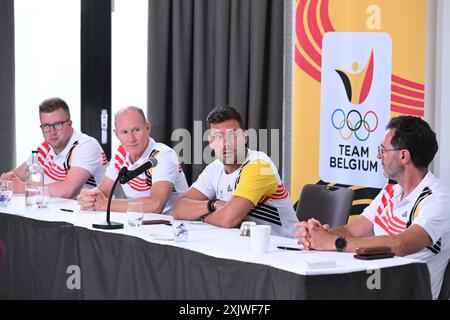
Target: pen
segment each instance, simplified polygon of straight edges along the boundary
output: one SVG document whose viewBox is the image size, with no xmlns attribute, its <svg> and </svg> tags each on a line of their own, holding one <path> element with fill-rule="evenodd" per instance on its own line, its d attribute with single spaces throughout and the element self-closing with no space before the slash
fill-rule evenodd
<svg viewBox="0 0 450 320">
<path fill-rule="evenodd" d="M 287 250 L 297 251 L 301 251 L 303 249 L 294 247 L 281 246 L 277 246 L 278 249 Z"/>
<path fill-rule="evenodd" d="M 74 212 L 74 211 L 70 209 L 60 208 L 61 211 L 70 212 Z"/>
</svg>

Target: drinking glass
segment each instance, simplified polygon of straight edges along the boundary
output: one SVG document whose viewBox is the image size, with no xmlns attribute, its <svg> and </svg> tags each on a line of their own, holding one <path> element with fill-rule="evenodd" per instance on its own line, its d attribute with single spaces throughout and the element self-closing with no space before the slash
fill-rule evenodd
<svg viewBox="0 0 450 320">
<path fill-rule="evenodd" d="M 142 225 L 143 217 L 144 217 L 143 206 L 142 202 L 129 202 L 127 206 L 127 218 L 129 226 L 134 227 L 138 227 Z"/>
<path fill-rule="evenodd" d="M 0 205 L 6 206 L 11 199 L 13 194 L 13 185 L 12 181 L 4 180 L 0 180 Z"/>
</svg>

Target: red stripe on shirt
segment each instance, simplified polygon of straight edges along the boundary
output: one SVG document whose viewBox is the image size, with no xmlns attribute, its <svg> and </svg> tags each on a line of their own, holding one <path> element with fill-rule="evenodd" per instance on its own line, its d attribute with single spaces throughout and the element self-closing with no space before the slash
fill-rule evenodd
<svg viewBox="0 0 450 320">
<path fill-rule="evenodd" d="M 147 191 L 151 189 L 151 187 L 146 184 L 143 185 L 134 183 L 133 184 L 133 180 L 132 180 L 128 182 L 129 187 L 132 188 L 132 189 L 140 192 Z"/>
<path fill-rule="evenodd" d="M 60 181 L 64 180 L 65 177 L 61 177 L 53 174 L 52 172 L 48 170 L 48 167 L 44 167 L 44 173 L 51 179 L 56 181 Z"/>
<path fill-rule="evenodd" d="M 117 148 L 117 153 L 115 154 L 121 154 L 123 157 L 124 158 L 126 157 L 126 153 L 127 153 L 123 146 L 119 146 L 118 150 Z"/>
<path fill-rule="evenodd" d="M 121 158 L 119 154 L 116 154 L 115 157 L 115 163 L 119 165 L 119 166 L 123 166 L 125 161 L 123 161 L 125 160 Z"/>
<path fill-rule="evenodd" d="M 49 173 L 56 177 L 61 178 L 59 179 L 64 179 L 66 176 L 67 175 L 65 171 L 61 172 L 60 172 L 56 170 L 49 164 L 45 164 L 44 167 Z"/>
<path fill-rule="evenodd" d="M 288 194 L 286 190 L 283 194 L 279 195 L 271 195 L 270 198 L 273 199 L 277 200 L 286 198 L 287 196 L 288 198 Z"/>
<path fill-rule="evenodd" d="M 147 185 L 144 179 L 138 179 L 137 177 L 128 182 L 136 186 L 142 187 L 147 186 Z"/>
<path fill-rule="evenodd" d="M 375 223 L 377 224 L 384 230 L 389 234 L 390 234 L 390 232 L 387 226 L 385 225 L 384 224 L 379 218 L 377 215 L 375 218 Z"/>
</svg>

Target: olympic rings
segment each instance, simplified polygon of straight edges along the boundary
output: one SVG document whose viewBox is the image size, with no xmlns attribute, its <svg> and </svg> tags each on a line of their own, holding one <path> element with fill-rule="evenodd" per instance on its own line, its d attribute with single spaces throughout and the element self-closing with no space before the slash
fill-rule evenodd
<svg viewBox="0 0 450 320">
<path fill-rule="evenodd" d="M 332 125 L 338 130 L 342 129 L 344 125 L 343 126 L 343 122 L 345 121 L 346 115 L 345 117 L 345 113 L 341 108 L 340 110 L 339 108 L 335 110 L 332 115 Z M 343 119 L 340 124 L 342 124 L 342 128 L 341 126 L 337 127 L 334 123 L 334 116 L 337 111 L 343 112 L 342 113 L 344 120 Z"/>
<path fill-rule="evenodd" d="M 351 135 L 352 137 L 353 131 L 350 131 L 350 134 L 346 137 L 345 138 L 342 134 L 342 131 L 340 130 L 338 130 L 339 134 L 343 140 L 347 140 L 350 139 Z M 344 123 L 344 119 L 343 121 L 342 119 L 340 125 Z"/>
<path fill-rule="evenodd" d="M 364 126 L 367 131 L 371 133 L 372 132 L 374 132 L 377 128 L 379 123 L 377 114 L 374 111 L 370 110 L 369 111 L 368 110 L 364 116 Z M 366 127 L 366 116 L 370 113 L 374 115 L 376 120 L 376 124 L 374 128 L 371 130 L 370 131 L 370 127 Z"/>
<path fill-rule="evenodd" d="M 352 110 L 348 112 L 347 117 L 347 126 L 350 120 L 350 117 L 351 113 L 356 112 L 359 117 L 359 119 L 356 123 L 356 127 L 354 128 L 353 128 L 349 126 L 347 127 L 352 131 L 358 131 L 362 124 L 361 122 L 362 120 L 361 114 L 356 110 Z M 359 123 L 359 127 L 358 125 Z"/>
<path fill-rule="evenodd" d="M 350 139 L 354 132 L 356 138 L 360 141 L 365 141 L 369 138 L 371 133 L 377 129 L 379 124 L 379 120 L 377 114 L 372 110 L 367 111 L 362 117 L 361 113 L 357 110 L 353 109 L 349 111 L 346 115 L 343 109 L 337 107 L 333 112 L 331 116 L 331 122 L 334 128 L 338 130 L 339 134 L 342 139 L 346 140 Z M 371 113 L 375 118 L 375 124 L 372 129 L 367 118 Z M 365 137 L 361 137 L 358 133 L 363 126 L 367 134 Z M 350 134 L 346 136 L 343 135 L 342 130 L 346 126 L 350 130 Z M 349 116 L 355 112 L 359 119 L 354 119 L 355 126 Z M 338 127 L 336 124 L 336 113 L 338 112 L 342 114 L 338 119 Z"/>
<path fill-rule="evenodd" d="M 355 131 L 355 137 L 360 141 L 365 141 L 369 138 L 370 134 L 370 131 L 367 131 L 367 136 L 364 138 L 360 138 L 357 133 L 357 131 Z M 366 125 L 367 124 L 368 125 L 367 121 L 363 120 L 360 121 L 364 123 L 364 128 Z"/>
</svg>

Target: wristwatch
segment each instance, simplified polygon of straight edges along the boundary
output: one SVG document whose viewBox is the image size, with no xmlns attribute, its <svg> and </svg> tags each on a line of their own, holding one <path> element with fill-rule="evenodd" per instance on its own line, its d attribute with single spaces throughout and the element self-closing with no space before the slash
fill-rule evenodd
<svg viewBox="0 0 450 320">
<path fill-rule="evenodd" d="M 215 205 L 218 200 L 216 199 L 211 199 L 209 200 L 208 200 L 207 204 L 207 208 L 209 213 L 212 213 L 216 211 L 216 209 Z"/>
<path fill-rule="evenodd" d="M 335 240 L 335 245 L 336 251 L 341 252 L 344 250 L 347 244 L 347 242 L 345 238 L 345 236 L 341 235 Z"/>
</svg>

